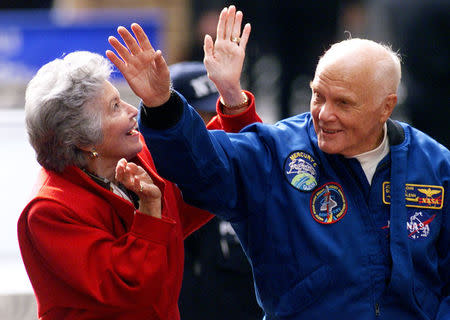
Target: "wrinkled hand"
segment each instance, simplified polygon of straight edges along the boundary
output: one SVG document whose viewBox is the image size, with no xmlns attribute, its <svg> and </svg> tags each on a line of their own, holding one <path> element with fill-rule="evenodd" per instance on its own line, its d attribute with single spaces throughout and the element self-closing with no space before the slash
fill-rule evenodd
<svg viewBox="0 0 450 320">
<path fill-rule="evenodd" d="M 249 37 L 251 29 L 250 24 L 246 24 L 241 34 L 241 26 L 243 15 L 241 11 L 236 11 L 236 7 L 232 5 L 222 10 L 219 17 L 216 39 L 214 43 L 210 35 L 206 35 L 204 41 L 204 53 L 205 51 L 204 63 L 208 73 L 209 78 L 213 81 L 217 88 L 225 103 L 229 105 L 239 105 L 242 101 L 240 79 L 242 71 L 246 47 Z M 234 39 L 241 39 L 238 41 L 231 41 Z"/>
<path fill-rule="evenodd" d="M 161 218 L 161 191 L 153 182 L 151 178 L 143 168 L 131 162 L 127 162 L 125 159 L 121 159 L 118 163 L 116 167 L 115 180 L 123 184 L 128 189 L 136 193 L 139 197 L 140 201 L 139 210 L 143 213 L 157 218 Z"/>
<path fill-rule="evenodd" d="M 169 70 L 160 50 L 155 51 L 152 46 L 146 34 L 139 24 L 134 23 L 130 26 L 136 38 L 136 40 L 125 27 L 120 26 L 117 30 L 125 43 L 126 47 L 120 43 L 118 39 L 112 36 L 107 39 L 120 57 L 110 50 L 106 50 L 106 55 L 122 74 L 135 94 L 142 99 L 144 104 L 148 107 L 153 107 L 162 105 L 170 98 L 170 75 Z"/>
</svg>

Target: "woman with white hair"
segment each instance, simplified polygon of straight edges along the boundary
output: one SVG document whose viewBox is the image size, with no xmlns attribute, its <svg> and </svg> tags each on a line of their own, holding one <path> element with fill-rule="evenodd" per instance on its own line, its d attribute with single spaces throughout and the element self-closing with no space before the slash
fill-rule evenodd
<svg viewBox="0 0 450 320">
<path fill-rule="evenodd" d="M 138 110 L 122 100 L 117 89 L 108 81 L 113 67 L 108 60 L 98 54 L 87 52 L 74 52 L 43 66 L 29 83 L 26 93 L 26 121 L 29 138 L 42 168 L 34 196 L 22 213 L 18 223 L 18 235 L 22 256 L 38 302 L 38 315 L 40 319 L 179 319 L 177 302 L 182 280 L 184 238 L 209 220 L 213 215 L 185 204 L 176 185 L 160 177 L 156 172 L 152 158 L 137 128 Z M 109 51 L 107 55 L 117 65 L 132 88 L 146 104 L 158 103 L 157 89 L 151 87 L 159 76 L 170 82 L 169 71 L 160 51 L 155 52 L 141 27 L 135 24 L 132 28 L 137 40 L 122 26 L 118 29 L 127 46 L 122 46 L 115 37 L 109 40 L 123 60 L 120 65 L 117 57 Z M 230 37 L 221 41 L 222 48 L 232 46 L 234 51 L 227 51 L 227 74 L 221 73 L 225 68 L 211 70 L 212 76 L 222 75 L 221 84 L 225 87 L 238 89 L 235 93 L 227 92 L 229 104 L 231 97 L 242 98 L 239 78 L 250 28 L 244 27 L 239 51 Z M 221 13 L 218 26 L 233 25 L 240 30 L 242 15 L 231 7 Z M 242 115 L 224 118 L 220 122 L 242 121 Z M 258 118 L 245 113 L 247 124 Z M 219 58 L 225 53 L 216 46 L 215 56 Z M 131 58 L 126 56 L 127 51 L 141 50 Z M 247 104 L 232 109 L 232 113 L 246 109 Z M 235 63 L 235 73 L 230 73 L 230 62 Z M 217 60 L 216 67 L 223 63 Z"/>
</svg>

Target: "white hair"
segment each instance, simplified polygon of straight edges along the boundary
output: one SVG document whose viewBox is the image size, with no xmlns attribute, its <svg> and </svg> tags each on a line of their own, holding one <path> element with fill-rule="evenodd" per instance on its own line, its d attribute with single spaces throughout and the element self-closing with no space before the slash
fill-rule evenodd
<svg viewBox="0 0 450 320">
<path fill-rule="evenodd" d="M 105 58 L 98 54 L 85 51 L 77 51 L 67 55 L 62 59 L 56 59 L 42 66 L 27 86 L 25 98 L 26 125 L 30 143 L 36 151 L 37 161 L 45 168 L 60 172 L 70 165 L 81 167 L 86 165 L 86 157 L 80 147 L 98 144 L 102 139 L 101 114 L 88 106 L 92 102 L 101 94 L 105 82 L 109 77 L 113 69 L 111 63 Z"/>
<path fill-rule="evenodd" d="M 357 61 L 362 61 L 371 65 L 365 65 L 370 67 L 373 72 L 373 80 L 379 87 L 380 95 L 387 95 L 397 93 L 401 78 L 401 57 L 399 53 L 392 50 L 390 46 L 365 39 L 354 38 L 350 38 L 332 45 L 319 60 L 317 67 L 330 59 L 336 59 L 337 56 L 347 60 L 352 57 Z"/>
</svg>

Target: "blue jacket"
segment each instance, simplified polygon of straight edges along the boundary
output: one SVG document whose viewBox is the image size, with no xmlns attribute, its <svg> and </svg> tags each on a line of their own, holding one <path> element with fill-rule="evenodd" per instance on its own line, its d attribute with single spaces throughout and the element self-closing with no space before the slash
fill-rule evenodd
<svg viewBox="0 0 450 320">
<path fill-rule="evenodd" d="M 308 112 L 282 121 L 275 125 L 253 124 L 236 134 L 206 130 L 200 118 L 184 99 L 174 95 L 167 104 L 148 117 L 146 108 L 141 108 L 140 128 L 153 155 L 159 174 L 179 185 L 186 201 L 215 213 L 232 223 L 253 269 L 257 298 L 266 314 L 264 319 L 323 319 L 331 316 L 335 319 L 450 319 L 450 313 L 450 224 L 449 210 L 450 151 L 425 135 L 406 124 L 388 120 L 390 152 L 379 164 L 370 186 L 358 161 L 324 153 L 318 147 L 311 116 Z M 162 121 L 170 127 L 164 131 Z"/>
</svg>

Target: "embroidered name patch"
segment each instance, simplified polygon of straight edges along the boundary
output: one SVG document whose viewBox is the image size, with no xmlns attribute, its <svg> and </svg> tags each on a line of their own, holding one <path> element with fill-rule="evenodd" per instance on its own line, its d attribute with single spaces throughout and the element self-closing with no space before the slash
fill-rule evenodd
<svg viewBox="0 0 450 320">
<path fill-rule="evenodd" d="M 334 223 L 338 221 L 343 218 L 347 211 L 348 205 L 347 201 L 345 197 L 341 186 L 335 182 L 327 183 L 318 189 L 312 194 L 310 202 L 310 207 L 311 213 L 314 219 L 318 222 L 324 224 L 329 224 Z"/>
<path fill-rule="evenodd" d="M 426 185 L 412 184 L 406 184 L 405 189 L 405 194 L 406 206 L 409 207 L 431 209 L 442 209 L 444 200 L 444 188 L 441 186 Z M 390 182 L 386 181 L 383 184 L 383 204 L 391 204 Z"/>
<path fill-rule="evenodd" d="M 318 164 L 316 160 L 308 153 L 303 151 L 295 151 L 290 154 L 286 159 L 284 165 L 284 174 L 290 184 L 295 188 L 301 191 L 307 192 L 313 190 L 317 186 L 319 178 L 319 173 Z"/>
</svg>

